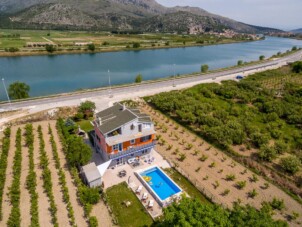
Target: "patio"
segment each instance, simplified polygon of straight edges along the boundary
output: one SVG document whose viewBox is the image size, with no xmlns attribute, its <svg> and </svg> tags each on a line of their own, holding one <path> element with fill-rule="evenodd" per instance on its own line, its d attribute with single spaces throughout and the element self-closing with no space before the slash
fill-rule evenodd
<svg viewBox="0 0 302 227">
<path fill-rule="evenodd" d="M 126 164 L 112 168 L 107 169 L 103 177 L 104 190 L 113 186 L 121 183 L 125 181 L 128 185 L 136 195 L 153 219 L 161 215 L 162 213 L 162 207 L 157 203 L 155 198 L 153 197 L 139 180 L 133 172 L 142 169 L 146 168 L 152 165 L 156 165 L 162 168 L 171 168 L 168 162 L 162 158 L 163 157 L 154 150 L 153 149 L 149 155 L 151 160 L 154 158 L 154 161 L 150 162 L 142 160 L 140 160 L 140 165 L 134 168 L 133 165 Z M 148 204 L 150 200 L 154 200 L 153 209 L 148 209 Z M 139 186 L 142 186 L 140 193 L 136 193 L 136 191 Z M 146 192 L 149 198 L 142 200 Z M 126 172 L 126 174 L 120 174 L 121 171 Z"/>
</svg>

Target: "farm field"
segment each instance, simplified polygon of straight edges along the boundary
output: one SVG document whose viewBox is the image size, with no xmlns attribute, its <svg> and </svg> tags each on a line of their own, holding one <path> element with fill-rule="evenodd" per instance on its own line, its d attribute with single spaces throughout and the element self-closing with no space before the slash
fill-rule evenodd
<svg viewBox="0 0 302 227">
<path fill-rule="evenodd" d="M 153 33 L 147 34 L 113 34 L 109 32 L 60 31 L 38 30 L 20 30 L 0 29 L 0 55 L 9 54 L 29 54 L 31 53 L 36 54 L 38 53 L 43 54 L 43 52 L 47 53 L 44 46 L 39 46 L 38 43 L 47 43 L 50 45 L 57 45 L 56 53 L 76 52 L 87 51 L 87 47 L 88 43 L 92 43 L 96 46 L 94 51 L 102 52 L 100 51 L 112 51 L 134 49 L 157 48 L 181 47 L 186 46 L 205 45 L 227 43 L 245 41 L 247 39 L 239 37 L 234 39 L 222 37 L 216 37 L 213 35 L 198 35 L 200 36 L 190 35 L 164 34 L 157 34 Z M 18 48 L 18 50 L 9 51 L 9 48 Z M 133 43 L 137 43 L 140 45 L 133 48 Z M 30 45 L 30 43 L 37 43 L 37 45 Z"/>
<path fill-rule="evenodd" d="M 275 218 L 289 221 L 291 216 L 297 212 L 301 216 L 296 220 L 288 223 L 292 226 L 299 226 L 301 222 L 302 206 L 279 188 L 247 169 L 239 163 L 230 158 L 226 154 L 171 120 L 149 106 L 146 105 L 141 107 L 142 111 L 150 115 L 157 125 L 157 134 L 158 144 L 156 148 L 159 153 L 173 164 L 176 169 L 183 175 L 187 177 L 195 186 L 214 202 L 222 205 L 225 207 L 231 208 L 234 202 L 238 201 L 242 204 L 248 204 L 260 209 L 262 202 L 271 202 L 274 198 L 285 202 L 285 208 L 280 211 L 275 209 Z"/>
<path fill-rule="evenodd" d="M 7 160 L 7 166 L 5 174 L 5 181 L 2 196 L 0 226 L 28 226 L 32 225 L 47 226 L 89 226 L 88 221 L 85 216 L 84 209 L 80 203 L 77 193 L 77 189 L 72 175 L 68 168 L 56 128 L 56 121 L 44 121 L 32 123 L 32 129 L 27 125 L 11 126 L 10 143 Z M 111 227 L 111 219 L 105 206 L 100 201 L 94 208 L 93 214 L 97 216 L 97 219 Z M 62 183 L 62 176 L 60 172 L 61 166 L 65 176 L 65 188 Z M 20 193 L 18 197 L 11 197 L 12 189 Z M 20 172 L 19 181 L 15 180 Z M 15 202 L 15 198 L 19 198 L 19 202 Z M 4 135 L 0 134 L 1 142 Z M 18 149 L 17 143 L 20 143 L 20 149 Z M 53 146 L 58 148 L 56 153 Z M 70 213 L 70 206 L 74 213 Z M 66 201 L 66 192 L 69 198 Z M 19 217 L 14 215 L 19 212 Z M 94 209 L 102 209 L 100 212 Z M 59 163 L 60 168 L 57 168 Z"/>
</svg>

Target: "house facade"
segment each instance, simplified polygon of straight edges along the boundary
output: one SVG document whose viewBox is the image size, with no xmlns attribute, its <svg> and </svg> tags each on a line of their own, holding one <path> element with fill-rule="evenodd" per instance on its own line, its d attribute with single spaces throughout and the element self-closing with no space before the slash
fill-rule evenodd
<svg viewBox="0 0 302 227">
<path fill-rule="evenodd" d="M 154 125 L 149 115 L 141 113 L 138 109 L 133 108 L 129 108 L 119 103 L 116 103 L 111 107 L 96 114 L 94 124 L 95 133 L 94 140 L 96 150 L 102 157 L 104 161 L 112 160 L 110 166 L 125 164 L 129 158 L 139 158 L 144 155 L 149 154 L 155 145 L 155 134 Z"/>
</svg>

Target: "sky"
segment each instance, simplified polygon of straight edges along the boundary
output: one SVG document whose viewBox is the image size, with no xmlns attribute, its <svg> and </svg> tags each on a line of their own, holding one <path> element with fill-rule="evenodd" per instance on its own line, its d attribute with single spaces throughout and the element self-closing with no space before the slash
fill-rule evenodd
<svg viewBox="0 0 302 227">
<path fill-rule="evenodd" d="M 165 6 L 169 6 L 170 7 L 178 5 L 181 6 L 196 6 L 204 9 L 212 13 L 227 17 L 235 20 L 254 25 L 270 27 L 277 28 L 285 30 L 290 30 L 300 28 L 302 28 L 302 0 L 155 0 Z"/>
</svg>

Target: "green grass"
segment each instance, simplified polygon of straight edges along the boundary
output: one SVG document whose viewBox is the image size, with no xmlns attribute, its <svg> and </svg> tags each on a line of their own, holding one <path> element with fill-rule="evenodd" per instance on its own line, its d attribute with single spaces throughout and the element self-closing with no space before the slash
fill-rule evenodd
<svg viewBox="0 0 302 227">
<path fill-rule="evenodd" d="M 190 197 L 198 199 L 203 203 L 208 204 L 211 202 L 192 184 L 187 178 L 186 178 L 179 173 L 179 172 L 172 168 L 168 168 L 170 169 L 165 169 L 165 172 L 177 183 Z"/>
<path fill-rule="evenodd" d="M 108 203 L 114 215 L 117 220 L 120 227 L 131 227 L 152 226 L 153 221 L 149 214 L 145 210 L 145 209 L 134 193 L 128 188 L 126 182 L 119 184 L 107 189 L 106 194 Z M 123 203 L 123 201 L 130 201 L 131 205 L 127 208 Z"/>
<path fill-rule="evenodd" d="M 86 131 L 84 132 L 88 132 L 92 130 L 93 130 L 94 127 L 91 125 L 90 120 L 82 120 L 75 123 L 80 126 L 82 130 Z"/>
</svg>

